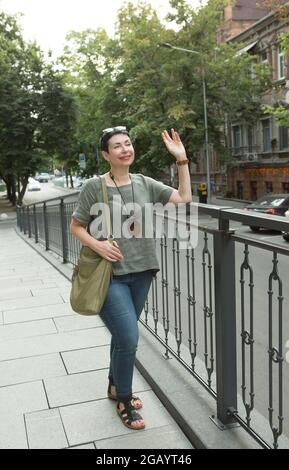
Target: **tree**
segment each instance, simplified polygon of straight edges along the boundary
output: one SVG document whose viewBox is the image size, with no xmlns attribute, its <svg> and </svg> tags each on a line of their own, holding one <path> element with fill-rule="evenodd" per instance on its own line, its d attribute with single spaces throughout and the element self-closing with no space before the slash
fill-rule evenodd
<svg viewBox="0 0 289 470">
<path fill-rule="evenodd" d="M 8 197 L 13 204 L 21 204 L 28 182 L 28 178 L 44 166 L 46 167 L 52 152 L 67 152 L 70 136 L 73 131 L 73 98 L 64 91 L 60 75 L 53 71 L 51 66 L 45 64 L 41 51 L 35 43 L 25 43 L 23 39 L 15 17 L 0 13 L 0 174 L 6 184 Z M 16 185 L 18 189 L 18 198 L 16 194 Z"/>
<path fill-rule="evenodd" d="M 223 125 L 224 121 L 239 114 L 244 119 L 253 118 L 254 113 L 260 112 L 259 99 L 260 93 L 269 85 L 268 74 L 264 68 L 257 66 L 254 79 L 252 75 L 252 57 L 246 54 L 236 57 L 236 47 L 223 45 L 217 49 L 216 37 L 218 27 L 222 20 L 223 8 L 228 2 L 224 0 L 209 0 L 208 4 L 195 11 L 187 2 L 171 0 L 172 11 L 167 19 L 177 23 L 179 28 L 177 32 L 161 22 L 153 8 L 146 3 L 140 2 L 136 5 L 129 3 L 123 6 L 119 14 L 114 39 L 109 39 L 103 30 L 92 31 L 88 30 L 81 33 L 71 33 L 62 63 L 65 67 L 66 84 L 74 95 L 77 105 L 77 139 L 82 149 L 91 159 L 93 169 L 97 142 L 103 128 L 121 124 L 128 127 L 133 138 L 137 156 L 133 170 L 156 176 L 168 168 L 173 161 L 164 149 L 160 136 L 164 128 L 176 127 L 181 134 L 191 159 L 195 158 L 204 143 L 204 121 L 201 68 L 205 66 L 208 100 L 210 140 L 221 152 L 225 152 Z M 178 46 L 196 50 L 199 54 L 186 54 L 158 47 L 165 42 Z M 106 167 L 101 163 L 101 171 Z"/>
<path fill-rule="evenodd" d="M 64 50 L 64 54 L 60 57 L 59 61 L 64 74 L 64 79 L 67 90 L 73 95 L 77 108 L 75 140 L 77 144 L 77 151 L 74 158 L 78 160 L 78 153 L 84 153 L 86 156 L 86 169 L 83 173 L 83 175 L 91 176 L 95 173 L 100 170 L 98 163 L 98 139 L 102 129 L 105 127 L 105 122 L 108 121 L 106 106 L 107 89 L 111 80 L 111 76 L 114 72 L 114 63 L 112 66 L 112 44 L 116 43 L 109 38 L 104 30 L 101 28 L 94 31 L 89 29 L 81 32 L 71 32 L 67 37 L 67 44 Z"/>
</svg>

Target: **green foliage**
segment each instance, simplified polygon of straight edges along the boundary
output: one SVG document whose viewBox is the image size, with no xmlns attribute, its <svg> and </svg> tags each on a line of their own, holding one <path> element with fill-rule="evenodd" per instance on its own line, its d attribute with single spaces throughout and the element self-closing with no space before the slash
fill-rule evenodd
<svg viewBox="0 0 289 470">
<path fill-rule="evenodd" d="M 61 76 L 53 71 L 52 67 L 45 64 L 42 53 L 37 45 L 33 43 L 25 43 L 23 39 L 15 18 L 1 12 L 0 17 L 0 175 L 14 186 L 16 181 L 20 181 L 23 187 L 18 196 L 18 203 L 21 203 L 22 199 L 29 176 L 42 169 L 50 166 L 49 161 L 53 154 L 57 154 L 66 159 L 72 157 L 71 143 L 75 126 L 75 110 L 73 98 L 64 88 Z M 11 190 L 15 194 L 15 187 Z"/>
<path fill-rule="evenodd" d="M 224 8 L 229 2 L 225 0 L 210 0 L 195 11 L 186 0 L 170 0 L 171 10 L 167 20 L 178 25 L 178 31 L 161 22 L 155 10 L 149 4 L 140 1 L 137 5 L 126 2 L 119 13 L 114 39 L 110 38 L 103 29 L 69 33 L 65 50 L 57 65 L 49 66 L 44 63 L 41 53 L 36 45 L 25 44 L 18 29 L 16 19 L 6 17 L 1 19 L 0 51 L 0 174 L 11 165 L 16 176 L 29 174 L 36 169 L 47 156 L 70 172 L 78 171 L 78 153 L 85 153 L 87 166 L 83 174 L 90 176 L 99 171 L 105 171 L 107 167 L 98 150 L 98 142 L 103 128 L 118 125 L 125 125 L 129 128 L 135 147 L 137 156 L 133 170 L 156 176 L 169 166 L 172 160 L 165 149 L 161 137 L 161 132 L 165 129 L 176 128 L 180 133 L 192 161 L 204 144 L 204 116 L 203 81 L 205 76 L 210 142 L 224 154 L 224 136 L 221 131 L 224 121 L 239 118 L 248 121 L 260 113 L 260 95 L 270 84 L 268 69 L 256 65 L 254 79 L 251 72 L 253 58 L 246 54 L 237 57 L 235 48 L 226 44 L 218 47 L 216 43 L 217 29 L 222 21 Z M 197 52 L 188 53 L 162 48 L 161 43 L 170 43 Z M 5 21 L 11 21 L 9 28 L 5 25 Z"/>
<path fill-rule="evenodd" d="M 280 106 L 273 107 L 271 106 L 263 106 L 263 111 L 265 114 L 269 114 L 270 116 L 274 115 L 277 119 L 278 125 L 281 126 L 289 127 L 289 111 L 288 107 Z"/>
</svg>

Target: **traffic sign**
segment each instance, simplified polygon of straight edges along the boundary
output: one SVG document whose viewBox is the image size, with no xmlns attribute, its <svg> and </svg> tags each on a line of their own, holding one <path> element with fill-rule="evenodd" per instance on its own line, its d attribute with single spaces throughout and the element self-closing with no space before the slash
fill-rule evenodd
<svg viewBox="0 0 289 470">
<path fill-rule="evenodd" d="M 84 153 L 80 153 L 79 156 L 79 164 L 80 168 L 85 169 L 86 167 L 86 157 Z"/>
</svg>

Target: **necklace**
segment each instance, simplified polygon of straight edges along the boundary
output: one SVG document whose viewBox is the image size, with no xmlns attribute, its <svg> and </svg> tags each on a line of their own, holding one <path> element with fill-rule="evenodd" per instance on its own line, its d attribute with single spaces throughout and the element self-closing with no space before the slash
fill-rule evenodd
<svg viewBox="0 0 289 470">
<path fill-rule="evenodd" d="M 132 219 L 132 221 L 129 226 L 129 230 L 132 235 L 135 236 L 138 234 L 138 230 L 137 225 L 135 222 L 134 215 L 134 211 L 131 216 L 128 213 L 127 207 L 122 193 L 120 189 L 115 180 L 115 178 L 111 171 L 110 170 L 109 175 L 113 182 L 119 194 L 124 205 L 126 211 L 126 215 L 127 219 L 133 218 Z M 132 180 L 130 174 L 129 177 L 131 182 L 132 194 L 132 198 L 133 206 L 135 207 L 134 189 Z"/>
</svg>

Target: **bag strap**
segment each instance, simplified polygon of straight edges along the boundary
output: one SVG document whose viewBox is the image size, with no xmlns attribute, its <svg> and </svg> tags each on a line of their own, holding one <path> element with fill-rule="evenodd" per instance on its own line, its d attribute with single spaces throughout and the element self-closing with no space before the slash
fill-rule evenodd
<svg viewBox="0 0 289 470">
<path fill-rule="evenodd" d="M 108 232 L 108 240 L 111 241 L 113 240 L 112 227 L 111 222 L 111 218 L 109 206 L 108 197 L 107 187 L 105 177 L 106 176 L 102 175 L 100 177 L 102 189 L 103 199 L 103 201 L 105 205 L 105 212 L 106 224 Z"/>
</svg>

